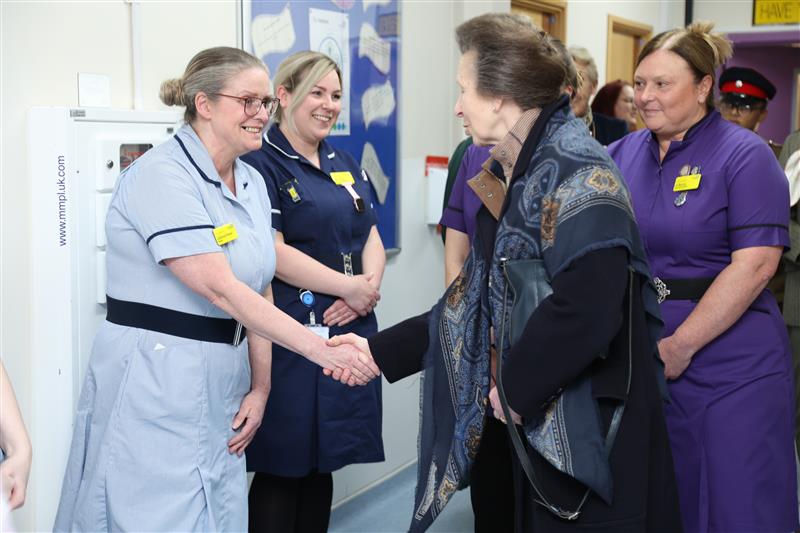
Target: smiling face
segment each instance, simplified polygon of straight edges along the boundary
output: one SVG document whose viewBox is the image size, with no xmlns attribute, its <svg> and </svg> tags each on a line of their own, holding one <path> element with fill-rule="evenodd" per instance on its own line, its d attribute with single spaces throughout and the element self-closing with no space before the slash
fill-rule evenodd
<svg viewBox="0 0 800 533">
<path fill-rule="evenodd" d="M 477 75 L 475 67 L 476 51 L 469 51 L 462 55 L 458 65 L 457 80 L 460 89 L 460 93 L 454 109 L 455 115 L 462 119 L 464 129 L 472 135 L 474 144 L 487 145 L 494 144 L 499 140 L 495 132 L 499 121 L 495 111 L 497 99 L 480 95 L 477 89 Z"/>
<path fill-rule="evenodd" d="M 682 139 L 685 132 L 706 114 L 706 99 L 713 83 L 709 75 L 697 82 L 689 65 L 683 58 L 671 51 L 661 49 L 652 53 L 643 59 L 636 69 L 634 79 L 634 100 L 645 124 L 661 140 Z"/>
<path fill-rule="evenodd" d="M 614 116 L 627 122 L 630 130 L 635 129 L 637 112 L 634 100 L 634 89 L 629 85 L 623 85 L 614 107 Z"/>
<path fill-rule="evenodd" d="M 236 157 L 260 148 L 262 140 L 262 132 L 268 122 L 269 117 L 267 109 L 263 106 L 255 116 L 249 118 L 244 110 L 244 102 L 235 98 L 220 96 L 215 96 L 209 102 L 209 121 L 215 137 L 219 142 L 220 146 L 225 146 Z M 245 98 L 254 98 L 263 99 L 271 97 L 270 84 L 267 72 L 260 68 L 250 68 L 242 71 L 230 79 L 221 92 L 228 95 Z"/>
<path fill-rule="evenodd" d="M 292 114 L 292 122 L 297 135 L 302 142 L 312 146 L 316 145 L 328 136 L 340 113 L 342 92 L 338 75 L 335 70 L 331 70 L 316 83 L 302 101 L 294 110 Z M 292 104 L 294 96 L 281 85 L 278 89 L 278 96 L 284 111 Z"/>
</svg>

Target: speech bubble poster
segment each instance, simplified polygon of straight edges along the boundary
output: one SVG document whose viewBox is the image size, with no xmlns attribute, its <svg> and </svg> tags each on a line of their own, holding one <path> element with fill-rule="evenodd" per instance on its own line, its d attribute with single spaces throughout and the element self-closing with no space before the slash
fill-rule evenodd
<svg viewBox="0 0 800 533">
<path fill-rule="evenodd" d="M 379 219 L 378 228 L 386 249 L 399 249 L 398 190 L 399 156 L 398 134 L 399 78 L 399 9 L 398 0 L 311 0 L 302 2 L 266 0 L 244 0 L 243 26 L 244 48 L 261 58 L 274 76 L 282 60 L 295 52 L 310 50 L 323 52 L 336 61 L 343 74 L 342 111 L 327 140 L 337 149 L 349 152 L 361 164 L 373 187 L 373 203 Z"/>
</svg>

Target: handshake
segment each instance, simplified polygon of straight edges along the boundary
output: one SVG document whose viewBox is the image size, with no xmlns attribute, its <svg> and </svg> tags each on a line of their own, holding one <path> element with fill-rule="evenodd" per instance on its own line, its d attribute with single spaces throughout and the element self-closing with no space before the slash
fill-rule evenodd
<svg viewBox="0 0 800 533">
<path fill-rule="evenodd" d="M 348 333 L 327 339 L 324 353 L 317 362 L 322 368 L 325 375 L 350 386 L 364 385 L 380 375 L 380 370 L 372 357 L 368 342 L 365 338 L 352 333 Z"/>
</svg>

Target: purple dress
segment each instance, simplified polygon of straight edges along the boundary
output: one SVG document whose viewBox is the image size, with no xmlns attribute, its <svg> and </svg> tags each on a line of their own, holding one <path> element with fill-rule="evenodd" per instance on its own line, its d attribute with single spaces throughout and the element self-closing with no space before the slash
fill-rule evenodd
<svg viewBox="0 0 800 533">
<path fill-rule="evenodd" d="M 792 531 L 799 527 L 793 431 L 793 402 L 792 369 L 787 333 L 773 295 L 764 289 L 736 323 L 696 353 L 686 371 L 668 384 L 672 402 L 665 407 L 679 490 L 683 522 L 687 532 Z M 752 132 L 723 120 L 715 110 L 688 131 L 683 141 L 673 141 L 663 161 L 659 164 L 659 145 L 649 130 L 637 131 L 608 147 L 627 182 L 654 278 L 712 278 L 730 264 L 732 251 L 753 246 L 788 246 L 788 183 L 767 145 Z M 697 305 L 693 300 L 666 300 L 660 305 L 665 323 L 664 337 L 671 335 Z M 688 191 L 682 203 L 673 189 L 675 178 L 688 170 L 702 174 L 699 189 Z"/>
<path fill-rule="evenodd" d="M 442 226 L 468 234 L 470 244 L 474 236 L 477 213 L 481 205 L 481 201 L 466 182 L 480 172 L 483 164 L 490 156 L 490 147 L 480 146 L 472 144 L 467 149 L 459 167 L 448 204 L 443 212 L 440 222 Z"/>
</svg>

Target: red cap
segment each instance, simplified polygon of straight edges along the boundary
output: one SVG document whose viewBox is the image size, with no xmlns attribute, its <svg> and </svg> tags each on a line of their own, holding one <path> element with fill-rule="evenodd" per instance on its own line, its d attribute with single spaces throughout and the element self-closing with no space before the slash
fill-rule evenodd
<svg viewBox="0 0 800 533">
<path fill-rule="evenodd" d="M 766 100 L 768 97 L 767 93 L 759 87 L 745 81 L 739 80 L 734 81 L 728 81 L 722 84 L 720 88 L 720 93 L 735 93 L 742 94 Z"/>
</svg>

